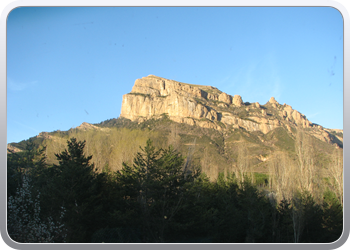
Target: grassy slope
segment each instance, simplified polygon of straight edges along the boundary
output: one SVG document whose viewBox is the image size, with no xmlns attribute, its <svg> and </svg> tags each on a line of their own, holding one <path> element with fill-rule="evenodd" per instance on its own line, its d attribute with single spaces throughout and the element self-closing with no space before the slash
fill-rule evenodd
<svg viewBox="0 0 350 250">
<path fill-rule="evenodd" d="M 190 147 L 194 147 L 193 162 L 197 165 L 201 165 L 203 170 L 210 177 L 215 179 L 219 172 L 232 172 L 232 164 L 238 159 L 238 149 L 244 143 L 247 145 L 251 164 L 255 166 L 255 171 L 260 172 L 267 172 L 267 162 L 263 162 L 257 158 L 261 155 L 267 157 L 271 155 L 273 151 L 278 150 L 287 151 L 290 155 L 294 155 L 294 139 L 285 129 L 281 128 L 276 129 L 266 134 L 259 132 L 249 133 L 243 129 L 237 129 L 228 131 L 224 133 L 211 129 L 207 129 L 199 127 L 176 123 L 165 117 L 157 120 L 151 119 L 139 124 L 124 118 L 112 119 L 93 125 L 106 129 L 86 130 L 72 129 L 68 131 L 58 131 L 47 133 L 52 137 L 44 139 L 40 137 L 32 138 L 37 146 L 42 145 L 47 145 L 47 159 L 49 164 L 57 163 L 56 159 L 54 154 L 63 151 L 66 147 L 66 142 L 70 137 L 75 137 L 79 140 L 86 140 L 85 155 L 93 155 L 92 159 L 98 169 L 102 169 L 107 163 L 112 171 L 120 169 L 123 161 L 131 163 L 134 156 L 139 150 L 139 146 L 144 146 L 148 138 L 152 139 L 157 147 L 167 147 L 171 142 L 181 152 L 184 157 L 187 157 Z M 323 167 L 329 160 L 329 152 L 331 152 L 332 146 L 314 138 L 313 144 L 317 153 L 318 166 Z M 12 145 L 21 149 L 25 148 L 25 141 L 18 143 L 13 143 Z M 175 130 L 177 135 L 175 139 L 171 139 L 175 132 Z"/>
</svg>

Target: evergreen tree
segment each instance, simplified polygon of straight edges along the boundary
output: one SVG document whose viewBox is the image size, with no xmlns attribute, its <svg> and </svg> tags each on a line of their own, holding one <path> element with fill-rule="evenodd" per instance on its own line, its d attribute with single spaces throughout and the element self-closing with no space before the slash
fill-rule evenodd
<svg viewBox="0 0 350 250">
<path fill-rule="evenodd" d="M 46 163 L 46 159 L 45 152 L 46 148 L 45 146 L 40 148 L 34 144 L 33 140 L 29 139 L 26 143 L 25 150 L 18 152 L 8 149 L 7 160 L 7 178 L 8 196 L 15 195 L 16 189 L 22 186 L 23 175 L 26 174 L 34 181 L 36 181 L 35 179 L 43 169 L 47 167 Z"/>
<path fill-rule="evenodd" d="M 106 202 L 102 202 L 103 198 L 103 186 L 106 180 L 105 174 L 98 174 L 93 164 L 89 164 L 93 156 L 85 156 L 84 151 L 85 141 L 78 141 L 73 137 L 67 142 L 68 148 L 59 154 L 55 154 L 59 162 L 59 164 L 47 169 L 46 173 L 47 179 L 43 194 L 46 200 L 46 212 L 57 213 L 57 211 L 48 211 L 53 204 L 56 207 L 65 207 L 67 212 L 64 221 L 68 230 L 67 237 L 67 242 L 90 242 L 92 233 L 100 226 L 106 211 L 103 211 L 103 206 Z"/>
<path fill-rule="evenodd" d="M 199 171 L 192 169 L 192 171 L 183 171 L 184 160 L 180 153 L 179 153 L 172 148 L 156 150 L 149 138 L 145 147 L 140 149 L 142 150 L 136 154 L 132 167 L 123 162 L 123 168 L 115 174 L 118 184 L 125 189 L 125 198 L 137 203 L 141 212 L 141 219 L 144 231 L 145 241 L 154 242 L 164 242 L 164 235 L 174 216 L 181 207 L 186 189 L 186 184 L 191 183 L 199 175 Z"/>
<path fill-rule="evenodd" d="M 343 232 L 343 208 L 341 203 L 338 198 L 333 192 L 327 191 L 324 196 L 322 220 L 323 236 L 319 237 L 322 242 L 329 243 L 333 242 L 339 239 Z"/>
<path fill-rule="evenodd" d="M 292 214 L 292 201 L 286 199 L 282 199 L 279 204 L 277 208 L 278 213 L 277 214 L 277 230 L 275 230 L 275 233 L 274 242 L 277 242 L 290 243 L 294 242 L 294 232 L 292 218 L 290 215 Z"/>
</svg>

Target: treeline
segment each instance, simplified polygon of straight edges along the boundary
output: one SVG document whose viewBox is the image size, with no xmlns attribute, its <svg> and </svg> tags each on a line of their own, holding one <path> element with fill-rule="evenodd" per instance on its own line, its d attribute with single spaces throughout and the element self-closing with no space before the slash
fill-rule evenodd
<svg viewBox="0 0 350 250">
<path fill-rule="evenodd" d="M 137 152 L 140 145 L 144 146 L 148 138 L 162 138 L 157 131 L 150 131 L 146 130 L 144 131 L 136 129 L 132 130 L 125 128 L 101 128 L 100 130 L 90 129 L 85 130 L 79 129 L 73 129 L 66 131 L 64 135 L 53 135 L 52 138 L 44 140 L 42 145 L 46 147 L 45 153 L 47 157 L 48 164 L 57 164 L 58 162 L 54 154 L 63 151 L 66 147 L 68 139 L 73 137 L 77 139 L 77 140 L 86 141 L 84 151 L 86 155 L 93 155 L 92 162 L 100 171 L 107 163 L 113 172 L 119 170 L 123 162 L 132 162 L 134 156 Z M 162 143 L 161 139 L 157 139 L 157 146 L 161 147 Z"/>
<path fill-rule="evenodd" d="M 316 201 L 311 191 L 306 189 L 295 190 L 290 194 L 281 197 L 272 192 L 252 184 L 248 174 L 243 172 L 236 179 L 235 174 L 220 174 L 213 183 L 200 171 L 200 167 L 193 164 L 190 157 L 185 158 L 173 148 L 157 149 L 149 139 L 134 157 L 132 164 L 123 162 L 121 171 L 110 171 L 107 164 L 102 172 L 98 171 L 91 162 L 92 156 L 85 156 L 84 152 L 85 142 L 71 138 L 67 143 L 67 148 L 60 153 L 55 154 L 59 164 L 47 165 L 45 159 L 45 148 L 38 149 L 29 141 L 25 151 L 9 154 L 7 163 L 8 205 L 7 227 L 10 237 L 16 242 L 125 243 L 151 243 L 155 242 L 176 243 L 276 243 L 327 243 L 335 241 L 341 236 L 343 228 L 343 210 L 342 203 L 334 192 L 328 190 Z"/>
</svg>

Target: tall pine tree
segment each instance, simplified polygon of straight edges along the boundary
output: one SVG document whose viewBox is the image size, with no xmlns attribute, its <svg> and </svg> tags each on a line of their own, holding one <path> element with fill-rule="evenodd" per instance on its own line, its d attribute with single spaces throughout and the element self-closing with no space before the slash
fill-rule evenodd
<svg viewBox="0 0 350 250">
<path fill-rule="evenodd" d="M 118 171 L 116 175 L 117 182 L 125 191 L 124 196 L 131 202 L 138 204 L 141 214 L 140 219 L 142 223 L 145 237 L 144 241 L 153 242 L 165 242 L 165 232 L 177 212 L 181 207 L 183 201 L 183 197 L 187 185 L 192 182 L 199 175 L 199 171 L 184 171 L 184 158 L 175 150 L 171 146 L 167 149 L 162 149 L 156 150 L 149 139 L 145 147 L 141 148 L 141 152 L 137 153 L 132 166 L 124 163 L 122 170 Z"/>
<path fill-rule="evenodd" d="M 46 186 L 46 190 L 43 194 L 48 201 L 56 207 L 64 207 L 67 211 L 64 222 L 68 230 L 67 237 L 67 242 L 73 242 L 77 243 L 86 242 L 90 242 L 92 233 L 98 228 L 102 219 L 104 213 L 103 209 L 102 194 L 103 190 L 104 174 L 99 174 L 90 162 L 93 156 L 84 156 L 85 141 L 78 141 L 73 137 L 67 142 L 68 148 L 59 154 L 55 154 L 59 162 L 59 164 L 47 169 L 47 174 L 49 181 Z"/>
</svg>

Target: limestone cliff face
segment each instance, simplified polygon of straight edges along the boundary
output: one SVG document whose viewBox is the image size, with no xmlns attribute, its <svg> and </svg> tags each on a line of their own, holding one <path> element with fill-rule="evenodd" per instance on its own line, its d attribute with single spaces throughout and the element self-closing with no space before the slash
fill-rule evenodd
<svg viewBox="0 0 350 250">
<path fill-rule="evenodd" d="M 207 101 L 217 101 L 228 105 L 232 105 L 232 97 L 224 93 L 213 87 L 207 86 L 191 85 L 150 75 L 141 79 L 137 79 L 131 93 L 124 95 L 122 105 L 121 116 L 133 120 L 142 120 L 156 117 L 166 113 L 172 120 L 179 122 L 185 122 L 192 125 L 197 124 L 200 126 L 221 129 L 221 127 L 208 121 L 220 121 L 217 111 L 211 106 L 204 104 Z"/>
<path fill-rule="evenodd" d="M 183 83 L 151 75 L 150 75 L 136 80 L 131 92 L 123 96 L 122 108 L 120 116 L 135 121 L 141 122 L 147 119 L 154 118 L 159 118 L 162 114 L 166 114 L 171 120 L 182 123 L 220 130 L 242 128 L 248 131 L 260 131 L 265 134 L 274 129 L 281 126 L 292 132 L 292 127 L 309 128 L 312 133 L 318 138 L 324 141 L 330 141 L 329 133 L 322 130 L 322 127 L 313 124 L 307 120 L 305 116 L 288 105 L 280 105 L 273 96 L 264 106 L 257 103 L 244 103 L 241 96 L 238 95 L 232 96 L 222 92 L 215 87 Z"/>
</svg>

